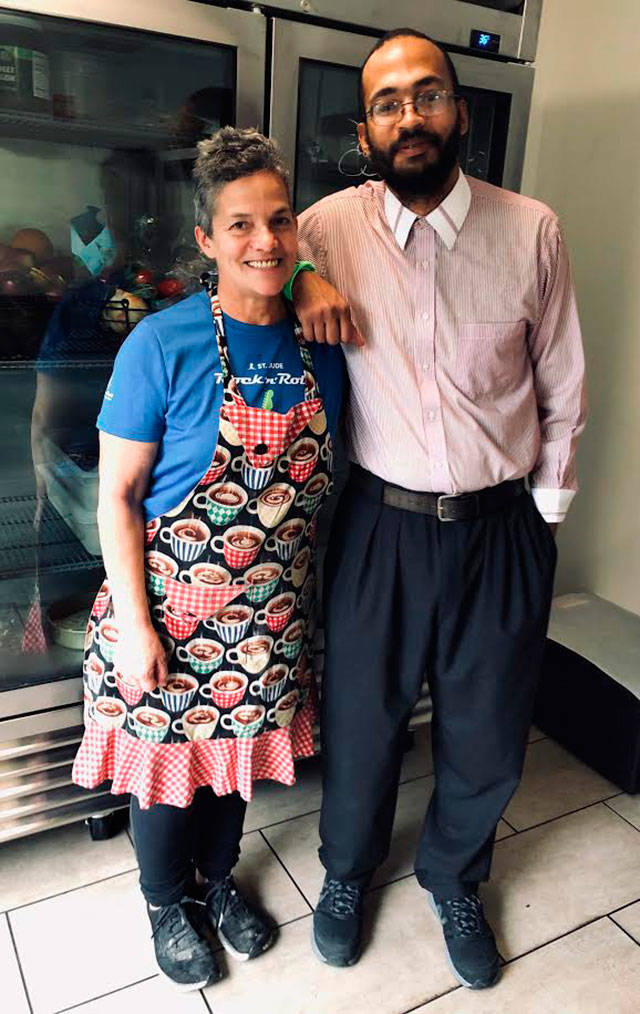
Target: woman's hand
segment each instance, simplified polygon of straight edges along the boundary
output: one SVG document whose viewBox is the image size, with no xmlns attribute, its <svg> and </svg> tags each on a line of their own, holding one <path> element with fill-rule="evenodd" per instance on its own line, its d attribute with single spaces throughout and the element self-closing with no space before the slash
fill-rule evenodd
<svg viewBox="0 0 640 1014">
<path fill-rule="evenodd" d="M 164 648 L 153 626 L 149 626 L 129 631 L 120 629 L 120 636 L 114 659 L 114 667 L 129 681 L 133 682 L 146 692 L 150 692 L 157 687 L 165 684 L 168 673 L 167 660 Z"/>
<path fill-rule="evenodd" d="M 293 303 L 296 314 L 301 324 L 305 340 L 332 345 L 345 344 L 362 346 L 366 343 L 353 324 L 348 303 L 333 286 L 316 273 L 301 270 L 296 277 L 293 286 Z"/>
</svg>

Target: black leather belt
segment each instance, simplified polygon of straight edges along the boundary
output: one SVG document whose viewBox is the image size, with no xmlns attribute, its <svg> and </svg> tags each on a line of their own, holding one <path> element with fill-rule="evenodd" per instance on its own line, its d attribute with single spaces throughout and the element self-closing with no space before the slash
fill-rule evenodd
<svg viewBox="0 0 640 1014">
<path fill-rule="evenodd" d="M 466 521 L 476 519 L 501 510 L 525 491 L 524 481 L 520 479 L 508 481 L 471 493 L 449 494 L 441 494 L 429 492 L 416 492 L 388 483 L 357 465 L 352 463 L 349 482 L 372 498 L 394 508 L 429 515 L 441 521 Z"/>
</svg>

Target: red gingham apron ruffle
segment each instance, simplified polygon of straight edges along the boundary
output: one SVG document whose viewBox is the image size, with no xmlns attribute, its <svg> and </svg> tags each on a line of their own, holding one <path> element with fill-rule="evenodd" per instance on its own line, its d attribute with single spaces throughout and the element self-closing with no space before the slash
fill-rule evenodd
<svg viewBox="0 0 640 1014">
<path fill-rule="evenodd" d="M 106 729 L 94 724 L 88 726 L 73 765 L 73 782 L 88 789 L 94 789 L 106 781 L 112 781 L 111 792 L 116 795 L 128 793 L 136 796 L 143 810 L 159 802 L 183 808 L 190 804 L 196 789 L 205 785 L 211 785 L 216 795 L 225 795 L 237 790 L 245 801 L 250 801 L 253 795 L 252 782 L 261 779 L 270 779 L 288 786 L 295 784 L 294 759 L 314 755 L 313 728 L 316 710 L 312 697 L 297 714 L 289 727 L 266 732 L 253 738 L 229 738 L 172 744 L 154 744 L 143 742 L 121 729 Z"/>
</svg>

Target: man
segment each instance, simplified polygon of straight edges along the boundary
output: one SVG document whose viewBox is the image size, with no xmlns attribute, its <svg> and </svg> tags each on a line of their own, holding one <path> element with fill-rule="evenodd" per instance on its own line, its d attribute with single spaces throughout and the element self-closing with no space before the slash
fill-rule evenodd
<svg viewBox="0 0 640 1014">
<path fill-rule="evenodd" d="M 334 194 L 307 210 L 300 218 L 301 251 L 315 263 L 319 273 L 301 272 L 295 280 L 294 301 L 308 338 L 344 343 L 351 385 L 348 437 L 351 475 L 338 509 L 327 560 L 325 605 L 326 655 L 323 695 L 324 795 L 320 828 L 326 877 L 314 918 L 314 947 L 321 959 L 333 965 L 353 965 L 361 952 L 362 892 L 389 847 L 406 728 L 426 670 L 433 700 L 433 751 L 436 782 L 418 847 L 415 872 L 442 924 L 449 956 L 459 981 L 472 988 L 491 986 L 498 976 L 498 953 L 476 889 L 489 875 L 496 824 L 519 782 L 551 599 L 556 550 L 552 532 L 564 516 L 575 491 L 574 445 L 584 426 L 583 354 L 567 255 L 555 215 L 543 204 L 463 176 L 457 164 L 459 142 L 469 126 L 452 61 L 422 33 L 404 29 L 385 35 L 366 59 L 360 78 L 365 115 L 357 130 L 362 154 L 383 180 Z M 364 345 L 348 321 L 347 302 Z"/>
</svg>

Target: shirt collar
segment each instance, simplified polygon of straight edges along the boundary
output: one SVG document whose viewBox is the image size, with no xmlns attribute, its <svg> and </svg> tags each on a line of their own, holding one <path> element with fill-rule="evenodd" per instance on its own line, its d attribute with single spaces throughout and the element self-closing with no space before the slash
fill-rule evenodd
<svg viewBox="0 0 640 1014">
<path fill-rule="evenodd" d="M 458 178 L 453 188 L 444 200 L 424 218 L 438 234 L 448 250 L 453 249 L 455 242 L 467 216 L 471 202 L 471 190 L 463 172 L 459 171 Z M 397 243 L 404 250 L 406 246 L 412 226 L 419 216 L 402 204 L 389 188 L 385 186 L 385 197 L 384 202 L 386 218 Z"/>
</svg>

